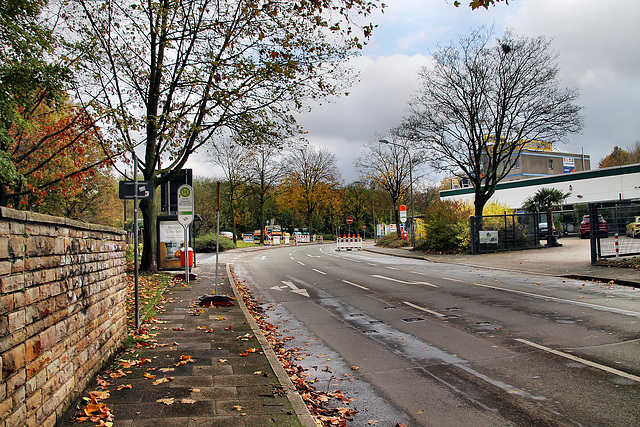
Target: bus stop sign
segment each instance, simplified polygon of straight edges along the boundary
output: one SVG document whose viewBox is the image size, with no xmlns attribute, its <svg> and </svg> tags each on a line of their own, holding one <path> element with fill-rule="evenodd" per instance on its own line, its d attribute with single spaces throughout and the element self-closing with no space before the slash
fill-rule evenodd
<svg viewBox="0 0 640 427">
<path fill-rule="evenodd" d="M 194 201 L 193 188 L 189 185 L 185 184 L 180 186 L 177 193 L 177 203 L 178 219 L 179 223 L 186 227 L 193 222 L 194 218 Z"/>
</svg>

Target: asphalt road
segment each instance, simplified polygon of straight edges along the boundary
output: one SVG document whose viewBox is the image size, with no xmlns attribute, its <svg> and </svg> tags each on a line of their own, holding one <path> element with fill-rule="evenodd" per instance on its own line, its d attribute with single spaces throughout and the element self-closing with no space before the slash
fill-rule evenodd
<svg viewBox="0 0 640 427">
<path fill-rule="evenodd" d="M 398 422 L 428 426 L 545 425 L 640 425 L 640 290 L 545 276 L 421 261 L 361 252 L 336 252 L 331 244 L 268 249 L 256 252 L 225 254 L 223 261 L 232 263 L 237 276 L 260 298 L 272 323 L 291 339 L 287 343 L 298 350 L 300 364 L 308 370 L 320 389 L 340 390 L 353 400 L 349 406 L 358 410 L 352 426 L 393 426 Z"/>
</svg>

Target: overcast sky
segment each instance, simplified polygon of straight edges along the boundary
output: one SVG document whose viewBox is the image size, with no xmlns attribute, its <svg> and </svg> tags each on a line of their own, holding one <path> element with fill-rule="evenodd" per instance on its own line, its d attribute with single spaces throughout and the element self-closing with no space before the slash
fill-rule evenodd
<svg viewBox="0 0 640 427">
<path fill-rule="evenodd" d="M 552 40 L 552 48 L 558 55 L 561 83 L 563 87 L 577 88 L 580 94 L 578 102 L 583 108 L 584 128 L 581 134 L 570 135 L 568 144 L 558 146 L 565 151 L 592 155 L 592 168 L 617 145 L 626 149 L 640 138 L 640 27 L 640 0 L 511 0 L 508 6 L 502 2 L 488 10 L 471 11 L 467 6 L 453 7 L 453 0 L 388 0 L 384 14 L 376 13 L 370 19 L 378 27 L 359 58 L 353 61 L 353 67 L 360 72 L 359 80 L 350 88 L 349 95 L 314 106 L 311 112 L 299 115 L 298 119 L 308 133 L 305 138 L 314 146 L 325 147 L 335 154 L 345 183 L 353 182 L 359 178 L 352 161 L 364 153 L 364 147 L 385 136 L 390 129 L 398 125 L 406 114 L 408 102 L 418 88 L 417 70 L 427 64 L 437 44 L 446 45 L 482 25 L 493 26 L 499 35 L 507 27 L 521 35 L 532 36 L 542 35 Z M 188 163 L 196 176 L 212 176 L 211 167 L 202 165 L 194 159 Z"/>
</svg>

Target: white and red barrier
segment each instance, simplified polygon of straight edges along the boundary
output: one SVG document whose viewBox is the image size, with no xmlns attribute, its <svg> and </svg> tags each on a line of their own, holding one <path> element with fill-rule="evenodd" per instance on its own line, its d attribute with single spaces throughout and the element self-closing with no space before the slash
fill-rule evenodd
<svg viewBox="0 0 640 427">
<path fill-rule="evenodd" d="M 296 235 L 295 238 L 297 243 L 309 243 L 311 242 L 310 237 L 310 235 L 306 234 L 298 234 L 300 235 Z"/>
<path fill-rule="evenodd" d="M 337 245 L 336 249 L 337 251 L 346 250 L 362 250 L 362 238 L 358 235 L 346 235 L 342 236 L 338 236 L 336 240 Z"/>
</svg>

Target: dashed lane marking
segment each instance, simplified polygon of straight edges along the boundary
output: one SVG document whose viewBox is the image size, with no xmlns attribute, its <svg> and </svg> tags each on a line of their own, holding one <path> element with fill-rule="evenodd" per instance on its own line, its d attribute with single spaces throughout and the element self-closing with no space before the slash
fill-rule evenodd
<svg viewBox="0 0 640 427">
<path fill-rule="evenodd" d="M 361 285 L 356 284 L 352 282 L 346 280 L 342 280 L 342 282 L 343 282 L 350 285 L 360 288 L 364 290 L 368 290 L 370 289 L 366 287 Z"/>
<path fill-rule="evenodd" d="M 544 351 L 558 356 L 578 362 L 582 364 L 596 368 L 637 382 L 640 382 L 640 377 L 629 373 L 594 362 L 582 358 L 538 344 L 524 339 L 514 339 L 519 342 Z"/>
<path fill-rule="evenodd" d="M 444 315 L 435 311 L 422 307 L 407 301 L 402 302 L 411 307 L 425 312 L 433 315 L 437 317 L 444 317 Z"/>
</svg>

